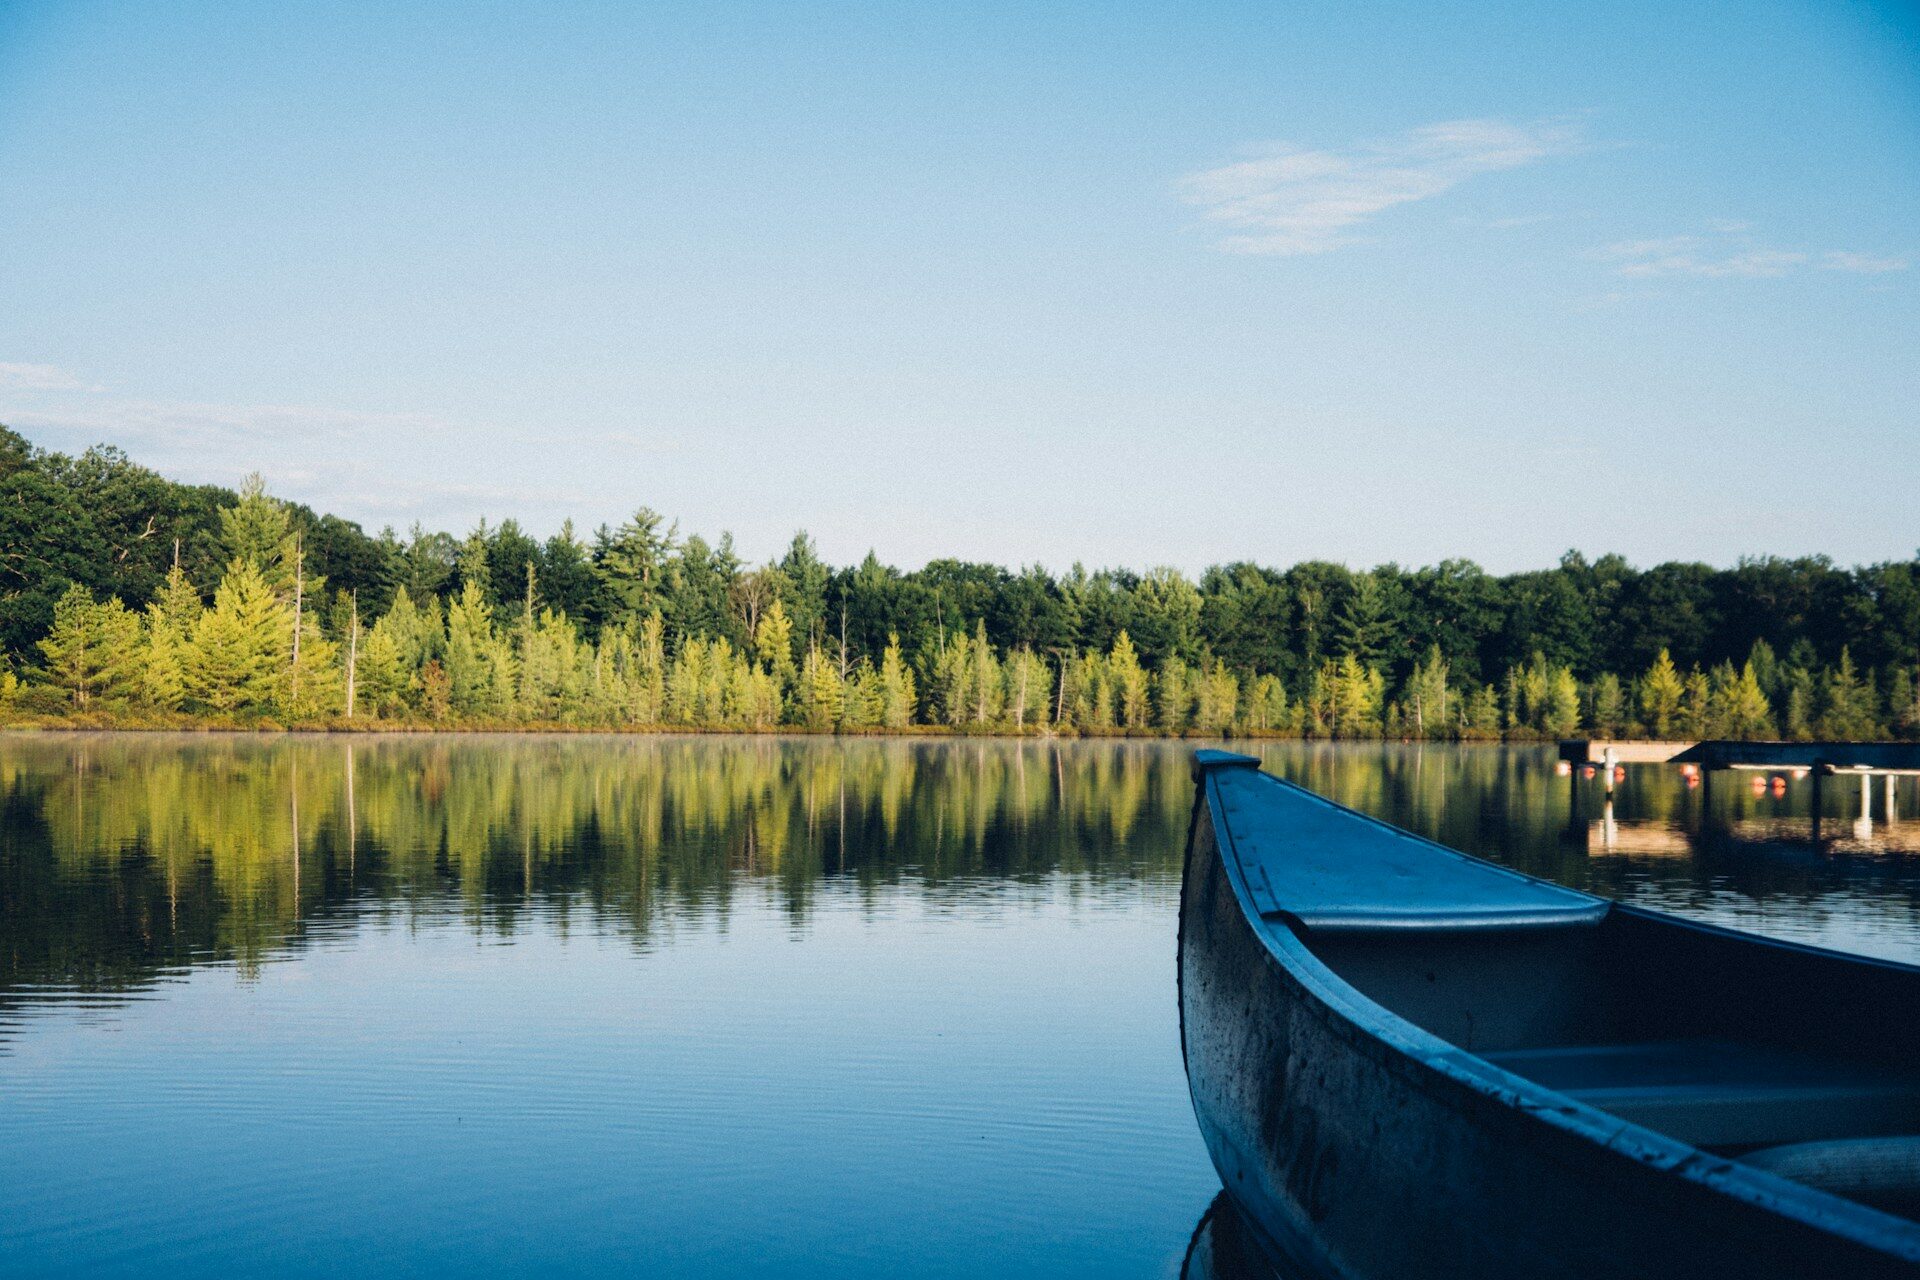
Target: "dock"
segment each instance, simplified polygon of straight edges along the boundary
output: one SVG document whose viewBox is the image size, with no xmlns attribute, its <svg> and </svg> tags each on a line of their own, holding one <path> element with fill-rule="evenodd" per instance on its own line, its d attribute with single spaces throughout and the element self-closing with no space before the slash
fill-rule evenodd
<svg viewBox="0 0 1920 1280">
<path fill-rule="evenodd" d="M 1559 759 L 1575 764 L 1649 764 L 1656 763 L 1691 764 L 1703 770 L 1766 770 L 1818 772 L 1827 774 L 1865 772 L 1877 775 L 1920 775 L 1920 742 L 1753 742 L 1718 740 L 1698 741 L 1649 741 L 1576 739 L 1559 742 Z"/>
<path fill-rule="evenodd" d="M 1697 771 L 1703 787 L 1717 771 L 1757 771 L 1811 776 L 1814 788 L 1813 811 L 1817 841 L 1822 807 L 1823 781 L 1828 778 L 1851 775 L 1860 778 L 1860 825 L 1870 829 L 1873 817 L 1872 779 L 1883 778 L 1885 821 L 1898 821 L 1898 778 L 1920 775 L 1920 742 L 1780 741 L 1653 741 L 1573 739 L 1559 741 L 1559 758 L 1577 786 L 1583 772 L 1602 776 L 1609 800 L 1625 765 L 1669 764 Z"/>
</svg>

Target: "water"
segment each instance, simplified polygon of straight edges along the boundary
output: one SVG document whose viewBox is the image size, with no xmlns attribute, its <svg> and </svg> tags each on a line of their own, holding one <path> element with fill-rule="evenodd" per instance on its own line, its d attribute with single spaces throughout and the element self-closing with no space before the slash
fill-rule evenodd
<svg viewBox="0 0 1920 1280">
<path fill-rule="evenodd" d="M 485 1271 L 652 1275 L 1173 1276 L 1219 1186 L 1191 1121 L 1178 1054 L 1172 951 L 1191 744 L 697 738 L 1 736 L 0 758 L 0 1275 L 433 1273 Z M 1803 781 L 1776 797 L 1722 777 L 1706 793 L 1665 770 L 1635 771 L 1608 817 L 1596 784 L 1557 778 L 1549 750 L 1276 744 L 1259 752 L 1274 771 L 1453 844 L 1583 888 L 1764 932 L 1912 961 L 1920 952 L 1920 824 L 1887 824 L 1855 830 L 1856 794 L 1834 787 L 1816 846 Z"/>
</svg>

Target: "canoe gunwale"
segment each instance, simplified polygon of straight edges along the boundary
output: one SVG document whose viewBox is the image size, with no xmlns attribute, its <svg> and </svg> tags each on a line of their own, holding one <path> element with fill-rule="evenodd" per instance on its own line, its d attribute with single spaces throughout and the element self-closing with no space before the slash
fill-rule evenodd
<svg viewBox="0 0 1920 1280">
<path fill-rule="evenodd" d="M 1563 1143 L 1580 1148 L 1583 1156 L 1614 1162 L 1622 1177 L 1653 1171 L 1762 1212 L 1794 1220 L 1844 1240 L 1911 1261 L 1920 1261 L 1920 1231 L 1909 1221 L 1705 1151 L 1508 1071 L 1427 1031 L 1360 992 L 1315 955 L 1302 935 L 1360 931 L 1310 927 L 1287 911 L 1262 911 L 1254 900 L 1214 774 L 1222 768 L 1257 767 L 1257 760 L 1203 751 L 1195 759 L 1196 800 L 1189 831 L 1182 890 L 1189 884 L 1200 821 L 1209 821 L 1216 855 L 1243 924 L 1284 981 L 1298 992 L 1296 1016 L 1307 1015 L 1352 1052 L 1470 1121 L 1494 1117 L 1533 1128 L 1549 1149 Z M 1596 898 L 1606 916 L 1613 913 L 1742 942 L 1901 971 L 1920 972 L 1916 967 L 1767 938 Z M 1390 921 L 1368 932 L 1418 931 L 1421 926 Z M 1463 928 L 1474 933 L 1499 929 L 1503 924 L 1484 920 Z M 1185 993 L 1181 1010 L 1183 1063 L 1187 1055 Z M 1384 826 L 1372 817 L 1335 805 L 1363 822 Z M 1507 928 L 1540 927 L 1541 921 L 1506 923 Z M 1180 945 L 1185 947 L 1186 913 L 1183 904 Z M 1268 775 L 1278 786 L 1294 785 Z"/>
</svg>

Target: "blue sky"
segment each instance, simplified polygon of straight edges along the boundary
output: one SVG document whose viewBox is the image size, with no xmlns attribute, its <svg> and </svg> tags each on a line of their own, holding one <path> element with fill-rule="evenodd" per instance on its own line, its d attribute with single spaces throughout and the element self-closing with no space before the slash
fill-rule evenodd
<svg viewBox="0 0 1920 1280">
<path fill-rule="evenodd" d="M 13 4 L 0 3 L 0 420 L 60 449 L 106 440 L 178 477 L 231 482 L 258 469 L 276 492 L 378 526 L 515 518 L 544 534 L 570 514 L 583 529 L 648 504 L 764 559 L 804 525 L 830 558 L 1112 564 L 1477 559 L 1498 570 L 1548 564 L 1569 547 L 1653 560 L 1823 551 L 1847 562 L 1913 555 L 1920 526 L 1920 19 L 1911 7 L 1859 5 L 1379 5 L 503 6 Z"/>
</svg>

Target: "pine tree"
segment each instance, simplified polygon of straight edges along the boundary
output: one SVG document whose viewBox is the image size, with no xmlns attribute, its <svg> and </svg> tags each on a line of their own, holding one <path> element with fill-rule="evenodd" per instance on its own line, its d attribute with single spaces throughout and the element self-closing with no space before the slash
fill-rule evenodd
<svg viewBox="0 0 1920 1280">
<path fill-rule="evenodd" d="M 800 674 L 802 697 L 801 713 L 805 724 L 813 728 L 823 730 L 835 728 L 841 720 L 844 688 L 837 666 L 826 657 L 815 644 L 808 648 Z"/>
<path fill-rule="evenodd" d="M 1498 691 L 1491 684 L 1480 686 L 1467 701 L 1464 713 L 1463 736 L 1482 740 L 1499 738 L 1501 714 Z"/>
<path fill-rule="evenodd" d="M 1363 664 L 1354 653 L 1347 653 L 1335 665 L 1333 731 L 1340 736 L 1377 736 L 1381 729 L 1381 715 L 1384 698 L 1384 680 L 1378 671 Z"/>
<path fill-rule="evenodd" d="M 221 539 L 229 562 L 242 561 L 250 564 L 275 593 L 289 589 L 293 580 L 290 565 L 294 537 L 288 512 L 282 503 L 266 494 L 262 478 L 256 473 L 246 478 L 236 505 L 220 509 Z"/>
<path fill-rule="evenodd" d="M 1424 661 L 1417 665 L 1409 677 L 1402 698 L 1404 716 L 1415 736 L 1426 738 L 1443 738 L 1450 730 L 1450 705 L 1449 666 L 1436 642 Z"/>
<path fill-rule="evenodd" d="M 1619 677 L 1611 672 L 1601 673 L 1592 686 L 1590 720 L 1594 732 L 1603 738 L 1618 737 L 1628 731 L 1628 715 L 1625 695 Z"/>
<path fill-rule="evenodd" d="M 1195 722 L 1200 729 L 1216 733 L 1224 732 L 1232 726 L 1239 709 L 1239 681 L 1233 672 L 1214 659 L 1204 669 L 1197 684 Z"/>
<path fill-rule="evenodd" d="M 1837 665 L 1828 671 L 1825 682 L 1823 707 L 1819 727 L 1822 737 L 1834 740 L 1866 740 L 1878 737 L 1877 698 L 1870 680 L 1863 681 L 1855 669 L 1848 649 L 1843 647 Z"/>
<path fill-rule="evenodd" d="M 971 643 L 968 721 L 974 725 L 985 726 L 998 722 L 1003 711 L 1005 691 L 1001 666 L 985 634 L 984 619 L 976 622 L 976 631 Z"/>
<path fill-rule="evenodd" d="M 1045 661 L 1024 645 L 1016 648 L 1007 656 L 1003 671 L 1003 680 L 1006 693 L 1006 717 L 1017 730 L 1032 724 L 1044 723 L 1051 690 L 1050 674 Z"/>
<path fill-rule="evenodd" d="M 199 592 L 176 563 L 170 569 L 158 593 L 147 609 L 149 625 L 166 627 L 175 640 L 184 643 L 205 607 Z"/>
<path fill-rule="evenodd" d="M 299 645 L 292 651 L 287 708 L 288 714 L 295 720 L 327 719 L 340 714 L 344 707 L 344 671 L 338 645 L 322 633 L 315 613 L 309 610 L 302 614 L 299 626 Z"/>
<path fill-rule="evenodd" d="M 234 560 L 216 591 L 213 606 L 199 616 L 183 654 L 183 675 L 188 698 L 219 714 L 242 711 L 271 712 L 279 709 L 291 654 L 292 616 L 271 589 L 255 561 L 243 558 Z"/>
<path fill-rule="evenodd" d="M 186 643 L 167 621 L 157 603 L 149 606 L 141 656 L 141 700 L 151 707 L 170 711 L 179 709 L 185 699 L 183 652 Z"/>
<path fill-rule="evenodd" d="M 1113 728 L 1115 700 L 1109 662 L 1097 653 L 1085 653 L 1063 666 L 1058 702 L 1065 709 L 1066 719 L 1076 727 L 1098 731 Z"/>
<path fill-rule="evenodd" d="M 904 727 L 912 722 L 915 708 L 915 683 L 913 673 L 904 662 L 897 634 L 890 633 L 879 670 L 881 703 L 880 708 L 880 724 L 892 728 Z"/>
<path fill-rule="evenodd" d="M 1256 676 L 1250 691 L 1248 714 L 1249 727 L 1260 732 L 1282 732 L 1291 727 L 1292 719 L 1284 685 L 1277 676 L 1270 674 Z"/>
<path fill-rule="evenodd" d="M 1718 690 L 1719 705 L 1716 716 L 1718 732 L 1729 738 L 1751 740 L 1771 738 L 1774 732 L 1771 710 L 1754 661 L 1750 659 L 1745 663 L 1737 676 L 1729 676 Z"/>
<path fill-rule="evenodd" d="M 1176 735 L 1182 733 L 1190 723 L 1196 698 L 1193 675 L 1186 663 L 1177 657 L 1169 657 L 1163 662 L 1155 680 L 1156 719 L 1158 726 L 1165 731 Z"/>
<path fill-rule="evenodd" d="M 1336 650 L 1343 656 L 1351 656 L 1363 666 L 1370 666 L 1383 657 L 1392 628 L 1386 614 L 1386 599 L 1379 578 L 1369 571 L 1353 575 L 1352 589 L 1342 602 L 1334 620 L 1334 638 Z"/>
<path fill-rule="evenodd" d="M 1671 737 L 1678 719 L 1685 691 L 1684 684 L 1672 661 L 1667 649 L 1662 648 L 1641 683 L 1640 703 L 1649 730 L 1657 740 Z"/>
<path fill-rule="evenodd" d="M 1683 736 L 1696 740 L 1709 739 L 1717 736 L 1714 731 L 1710 680 L 1696 665 L 1684 678 L 1678 722 Z"/>
<path fill-rule="evenodd" d="M 973 693 L 978 674 L 975 669 L 975 653 L 971 640 L 962 633 L 953 635 L 936 651 L 931 674 L 931 682 L 940 721 L 954 727 L 965 725 L 971 717 L 974 701 Z"/>
<path fill-rule="evenodd" d="M 760 613 L 752 636 L 754 654 L 782 689 L 790 688 L 797 676 L 793 653 L 793 625 L 783 602 L 776 594 Z"/>
<path fill-rule="evenodd" d="M 96 701 L 117 701 L 133 695 L 139 687 L 140 628 L 138 616 L 129 612 L 117 598 L 98 604 L 84 587 L 74 584 L 55 604 L 51 631 L 37 645 L 45 659 L 46 681 L 67 694 L 76 708 L 84 709 Z"/>
<path fill-rule="evenodd" d="M 500 666 L 495 652 L 496 642 L 491 613 L 478 578 L 470 577 L 463 585 L 459 599 L 448 606 L 445 669 L 450 685 L 450 706 L 456 716 L 475 717 L 502 714 L 513 689 L 510 681 L 504 688 L 495 686 Z"/>
<path fill-rule="evenodd" d="M 1136 649 L 1127 631 L 1123 627 L 1116 635 L 1107 658 L 1107 670 L 1117 702 L 1118 723 L 1125 728 L 1134 729 L 1146 727 L 1149 715 L 1149 677 L 1139 660 Z"/>
<path fill-rule="evenodd" d="M 403 663 L 400 646 L 395 636 L 396 628 L 386 626 L 388 618 L 384 617 L 367 631 L 359 649 L 356 674 L 356 698 L 362 708 L 376 717 L 390 717 L 403 714 L 407 708 L 407 695 L 413 682 Z"/>
<path fill-rule="evenodd" d="M 1888 708 L 1892 731 L 1898 737 L 1910 739 L 1920 736 L 1920 686 L 1916 683 L 1913 672 L 1907 666 L 1896 666 L 1889 678 Z"/>
<path fill-rule="evenodd" d="M 1548 668 L 1545 702 L 1541 719 L 1541 729 L 1549 738 L 1562 738 L 1570 736 L 1578 730 L 1580 703 L 1578 684 L 1569 668 L 1552 663 Z"/>
</svg>

